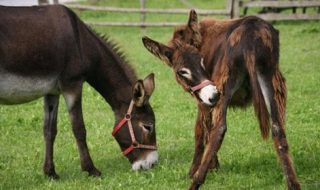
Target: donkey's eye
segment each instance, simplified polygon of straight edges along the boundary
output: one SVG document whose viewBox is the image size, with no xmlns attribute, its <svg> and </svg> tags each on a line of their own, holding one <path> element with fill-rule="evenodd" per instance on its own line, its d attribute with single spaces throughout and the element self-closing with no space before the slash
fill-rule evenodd
<svg viewBox="0 0 320 190">
<path fill-rule="evenodd" d="M 190 70 L 185 68 L 182 69 L 177 72 L 177 76 L 178 75 L 182 77 L 186 77 L 189 78 L 191 74 Z"/>
<path fill-rule="evenodd" d="M 188 74 L 186 71 L 182 70 L 180 70 L 179 72 L 178 70 L 178 75 L 182 76 Z"/>
</svg>

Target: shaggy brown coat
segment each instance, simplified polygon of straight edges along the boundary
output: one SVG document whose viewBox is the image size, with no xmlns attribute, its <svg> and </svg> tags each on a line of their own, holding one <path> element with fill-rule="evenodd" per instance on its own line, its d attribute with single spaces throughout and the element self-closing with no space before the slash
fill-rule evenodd
<svg viewBox="0 0 320 190">
<path fill-rule="evenodd" d="M 269 136 L 270 122 L 270 110 L 272 124 L 271 126 L 274 145 L 277 152 L 287 180 L 288 189 L 300 189 L 300 185 L 295 175 L 291 159 L 288 152 L 289 148 L 284 129 L 287 92 L 284 78 L 279 69 L 279 42 L 278 31 L 271 25 L 258 17 L 250 16 L 238 19 L 223 21 L 211 19 L 206 19 L 199 23 L 197 17 L 196 12 L 191 10 L 188 25 L 180 26 L 174 31 L 172 40 L 168 41 L 167 46 L 154 41 L 146 37 L 143 40 L 147 49 L 156 56 L 170 65 L 182 64 L 181 61 L 185 60 L 184 66 L 190 68 L 190 65 L 201 67 L 199 63 L 193 62 L 186 59 L 176 59 L 186 54 L 195 53 L 191 46 L 198 50 L 198 53 L 204 57 L 204 67 L 209 79 L 216 85 L 220 93 L 220 98 L 213 108 L 203 104 L 198 104 L 198 115 L 195 127 L 195 152 L 193 162 L 189 174 L 193 178 L 193 182 L 189 189 L 197 189 L 204 183 L 207 172 L 211 169 L 217 169 L 219 165 L 217 154 L 221 146 L 227 127 L 226 122 L 227 106 L 244 108 L 253 103 L 254 109 L 259 122 L 262 137 L 266 140 Z M 180 79 L 179 82 L 184 86 Z"/>
</svg>

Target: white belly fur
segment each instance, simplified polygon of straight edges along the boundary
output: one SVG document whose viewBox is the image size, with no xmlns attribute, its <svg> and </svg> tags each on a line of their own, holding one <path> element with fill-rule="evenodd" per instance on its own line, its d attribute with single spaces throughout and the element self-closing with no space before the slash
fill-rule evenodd
<svg viewBox="0 0 320 190">
<path fill-rule="evenodd" d="M 24 77 L 12 74 L 4 73 L 3 74 L 0 69 L 0 104 L 5 104 L 9 105 L 14 104 L 20 104 L 35 100 L 48 94 L 59 94 L 59 91 L 57 83 L 58 81 L 57 77 L 43 77 L 39 78 L 31 77 Z"/>
</svg>

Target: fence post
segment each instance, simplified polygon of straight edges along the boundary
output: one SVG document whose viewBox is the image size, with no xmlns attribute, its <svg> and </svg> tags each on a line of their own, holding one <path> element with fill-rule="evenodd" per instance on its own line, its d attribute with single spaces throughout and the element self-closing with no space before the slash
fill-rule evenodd
<svg viewBox="0 0 320 190">
<path fill-rule="evenodd" d="M 142 12 L 140 14 L 140 21 L 141 23 L 145 23 L 146 13 Z M 140 6 L 141 10 L 145 9 L 145 0 L 140 0 Z M 146 27 L 145 26 L 141 26 L 141 33 L 145 34 L 146 31 Z"/>
<path fill-rule="evenodd" d="M 41 5 L 48 5 L 49 4 L 49 0 L 38 0 L 38 4 Z"/>
<path fill-rule="evenodd" d="M 50 0 L 38 0 L 38 5 L 46 5 L 50 4 Z M 54 4 L 58 4 L 59 2 L 59 0 L 53 0 L 52 3 Z"/>
<path fill-rule="evenodd" d="M 232 7 L 232 18 L 239 18 L 240 16 L 240 7 L 239 0 L 233 0 Z"/>
<path fill-rule="evenodd" d="M 227 0 L 226 3 L 226 9 L 229 13 L 229 16 L 228 14 L 227 19 L 233 18 L 233 0 Z"/>
</svg>

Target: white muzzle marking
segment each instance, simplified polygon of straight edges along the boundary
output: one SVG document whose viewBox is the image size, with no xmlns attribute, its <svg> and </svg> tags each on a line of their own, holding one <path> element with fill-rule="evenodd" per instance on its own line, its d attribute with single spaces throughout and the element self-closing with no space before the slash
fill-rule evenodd
<svg viewBox="0 0 320 190">
<path fill-rule="evenodd" d="M 219 93 L 217 87 L 213 85 L 209 85 L 204 87 L 199 91 L 199 97 L 202 101 L 204 103 L 210 106 L 213 106 L 213 103 L 209 100 L 213 100 L 217 95 L 218 97 Z"/>
<path fill-rule="evenodd" d="M 158 153 L 157 151 L 153 151 L 149 153 L 144 160 L 140 160 L 133 163 L 132 165 L 132 169 L 135 171 L 137 171 L 141 169 L 147 170 L 152 168 L 152 166 L 158 162 Z"/>
</svg>

